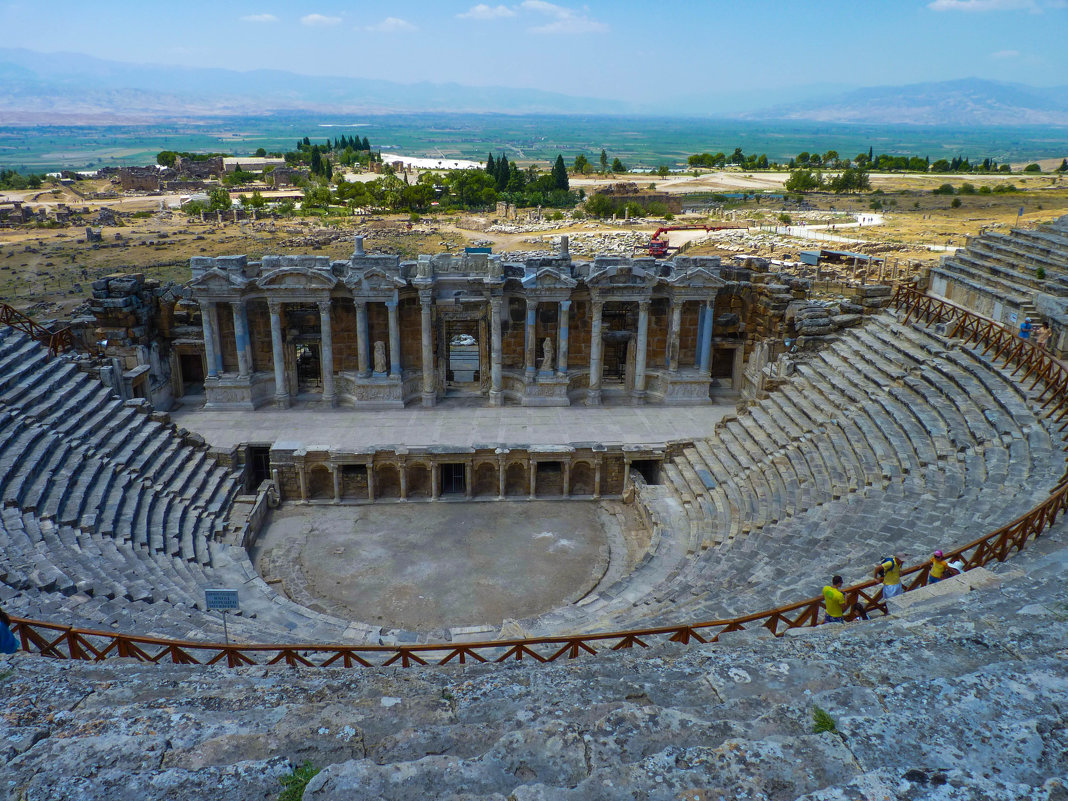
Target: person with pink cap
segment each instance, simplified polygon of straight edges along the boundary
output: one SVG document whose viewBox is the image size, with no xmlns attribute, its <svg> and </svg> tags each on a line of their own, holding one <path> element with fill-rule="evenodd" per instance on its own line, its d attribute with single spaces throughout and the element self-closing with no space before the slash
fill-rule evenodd
<svg viewBox="0 0 1068 801">
<path fill-rule="evenodd" d="M 928 584 L 936 583 L 947 577 L 946 572 L 949 567 L 948 561 L 944 559 L 944 555 L 942 550 L 935 550 L 933 554 L 929 571 Z"/>
</svg>

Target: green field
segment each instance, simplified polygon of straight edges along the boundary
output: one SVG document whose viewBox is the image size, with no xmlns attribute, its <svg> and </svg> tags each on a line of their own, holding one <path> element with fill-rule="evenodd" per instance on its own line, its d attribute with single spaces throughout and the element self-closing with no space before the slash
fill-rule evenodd
<svg viewBox="0 0 1068 801">
<path fill-rule="evenodd" d="M 873 148 L 876 153 L 929 156 L 931 160 L 959 155 L 975 160 L 990 157 L 1002 163 L 1068 157 L 1068 130 L 1045 128 L 942 129 L 913 126 L 900 127 L 801 123 L 764 123 L 680 118 L 462 114 L 412 114 L 330 118 L 306 115 L 174 121 L 141 125 L 31 126 L 0 126 L 0 167 L 34 172 L 154 163 L 156 153 L 163 150 L 249 154 L 261 146 L 270 151 L 291 149 L 299 137 L 308 136 L 315 140 L 355 133 L 368 137 L 374 148 L 418 156 L 446 156 L 484 160 L 487 152 L 506 153 L 510 160 L 547 162 L 561 152 L 569 162 L 580 152 L 595 160 L 603 148 L 630 168 L 681 167 L 690 153 L 723 151 L 729 154 L 737 146 L 747 153 L 765 153 L 773 161 L 785 161 L 799 152 L 836 150 L 845 158 Z"/>
</svg>

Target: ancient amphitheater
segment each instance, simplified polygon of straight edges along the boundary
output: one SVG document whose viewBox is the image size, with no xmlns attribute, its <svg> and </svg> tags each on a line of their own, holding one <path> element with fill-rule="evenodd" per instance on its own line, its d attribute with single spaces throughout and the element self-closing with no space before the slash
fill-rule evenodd
<svg viewBox="0 0 1068 801">
<path fill-rule="evenodd" d="M 799 346 L 748 371 L 751 393 L 713 426 L 670 441 L 621 444 L 558 442 L 553 448 L 501 442 L 421 453 L 416 442 L 358 453 L 273 442 L 270 478 L 253 472 L 254 447 L 214 449 L 141 398 L 121 399 L 84 357 L 53 356 L 39 338 L 12 327 L 0 329 L 0 596 L 26 651 L 1 662 L 3 786 L 11 799 L 274 798 L 285 775 L 306 759 L 321 768 L 303 798 L 610 799 L 1068 799 L 1068 591 L 1064 589 L 1068 369 L 996 322 L 1012 310 L 1041 309 L 1060 337 L 1057 300 L 1068 269 L 1068 217 L 1040 231 L 977 238 L 933 273 L 930 296 L 910 285 L 816 338 L 784 334 Z M 645 534 L 627 552 L 610 546 L 590 586 L 535 614 L 423 630 L 338 615 L 256 570 L 256 537 L 280 494 L 284 509 L 404 509 L 438 502 L 522 509 L 530 500 L 627 506 Z M 819 589 L 832 573 L 843 573 L 871 620 L 820 627 Z M 891 551 L 909 554 L 906 596 L 886 602 L 865 573 Z M 959 577 L 928 587 L 925 558 L 935 547 L 954 552 L 971 568 Z M 228 618 L 229 647 L 218 615 L 203 606 L 205 587 L 240 587 L 241 611 Z M 939 298 L 960 299 L 965 285 L 982 317 Z M 516 494 L 506 453 L 526 465 Z M 461 481 L 459 498 L 442 498 L 445 476 Z M 242 357 L 245 386 L 255 387 L 254 358 Z M 999 305 L 981 307 L 982 287 Z"/>
</svg>

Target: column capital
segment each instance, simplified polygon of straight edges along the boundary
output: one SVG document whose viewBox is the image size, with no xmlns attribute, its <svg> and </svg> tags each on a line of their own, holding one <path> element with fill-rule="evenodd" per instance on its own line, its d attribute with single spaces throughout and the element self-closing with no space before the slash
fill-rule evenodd
<svg viewBox="0 0 1068 801">
<path fill-rule="evenodd" d="M 593 298 L 591 305 L 594 312 L 599 314 L 603 311 L 604 301 L 599 299 Z"/>
<path fill-rule="evenodd" d="M 332 299 L 326 299 L 324 300 L 320 300 L 316 302 L 321 314 L 330 312 L 332 305 Z"/>
<path fill-rule="evenodd" d="M 651 298 L 647 298 L 643 299 L 639 299 L 638 303 L 640 311 L 644 312 L 648 312 L 651 305 Z"/>
<path fill-rule="evenodd" d="M 434 293 L 433 289 L 422 289 L 418 291 L 420 302 L 423 306 L 428 306 L 432 305 L 434 297 Z"/>
<path fill-rule="evenodd" d="M 276 315 L 280 313 L 283 305 L 283 301 L 278 299 L 268 298 L 267 302 L 270 313 Z"/>
<path fill-rule="evenodd" d="M 569 298 L 568 300 L 563 300 L 559 301 L 560 307 L 562 311 L 566 311 L 570 309 L 572 302 Z"/>
</svg>

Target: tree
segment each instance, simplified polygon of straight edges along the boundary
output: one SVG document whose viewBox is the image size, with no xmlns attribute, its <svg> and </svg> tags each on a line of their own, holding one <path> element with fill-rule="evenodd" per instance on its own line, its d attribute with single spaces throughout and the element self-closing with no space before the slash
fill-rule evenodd
<svg viewBox="0 0 1068 801">
<path fill-rule="evenodd" d="M 492 152 L 490 152 L 487 159 L 485 169 L 487 173 L 496 177 L 496 164 Z"/>
<path fill-rule="evenodd" d="M 223 211 L 232 209 L 231 194 L 221 187 L 215 187 L 208 194 L 209 203 L 208 206 L 208 211 Z"/>
<path fill-rule="evenodd" d="M 1024 167 L 1023 172 L 1028 173 L 1040 173 L 1041 169 L 1040 165 L 1036 163 L 1031 163 Z"/>
<path fill-rule="evenodd" d="M 1055 171 L 1062 173 L 1068 172 L 1068 158 L 1062 159 L 1062 163 Z"/>
<path fill-rule="evenodd" d="M 562 155 L 558 154 L 552 170 L 553 188 L 559 190 L 569 190 L 569 182 L 566 167 L 563 160 Z"/>
<path fill-rule="evenodd" d="M 836 193 L 845 193 L 870 189 L 870 181 L 867 173 L 862 170 L 853 168 L 847 168 L 840 174 L 831 179 L 828 183 L 829 188 Z"/>
<path fill-rule="evenodd" d="M 803 192 L 812 191 L 821 187 L 823 182 L 821 173 L 805 169 L 792 171 L 784 186 L 787 192 Z"/>
<path fill-rule="evenodd" d="M 599 159 L 602 174 L 607 172 L 608 168 L 608 157 L 606 151 L 602 148 Z"/>
<path fill-rule="evenodd" d="M 266 206 L 266 201 L 258 190 L 255 190 L 251 196 L 245 195 L 241 196 L 241 203 L 244 207 L 260 209 Z"/>
<path fill-rule="evenodd" d="M 177 160 L 178 154 L 173 151 L 162 151 L 157 154 L 157 164 L 166 167 L 173 167 Z"/>
<path fill-rule="evenodd" d="M 625 166 L 617 156 L 613 161 L 611 167 L 611 171 L 614 173 L 622 173 L 627 171 Z"/>
<path fill-rule="evenodd" d="M 579 154 L 574 160 L 572 171 L 577 174 L 583 174 L 589 163 L 584 154 Z"/>
<path fill-rule="evenodd" d="M 660 165 L 657 169 L 656 174 L 661 177 L 667 177 L 670 171 L 668 165 Z"/>
<path fill-rule="evenodd" d="M 254 155 L 257 157 L 266 157 L 267 153 L 265 148 L 261 147 L 256 150 Z"/>
<path fill-rule="evenodd" d="M 831 149 L 826 152 L 823 156 L 823 160 L 824 164 L 831 164 L 836 163 L 839 159 L 839 153 L 835 150 Z"/>
<path fill-rule="evenodd" d="M 320 151 L 317 145 L 312 147 L 310 163 L 310 172 L 317 175 L 321 174 L 323 169 L 322 164 L 322 160 Z"/>
</svg>

